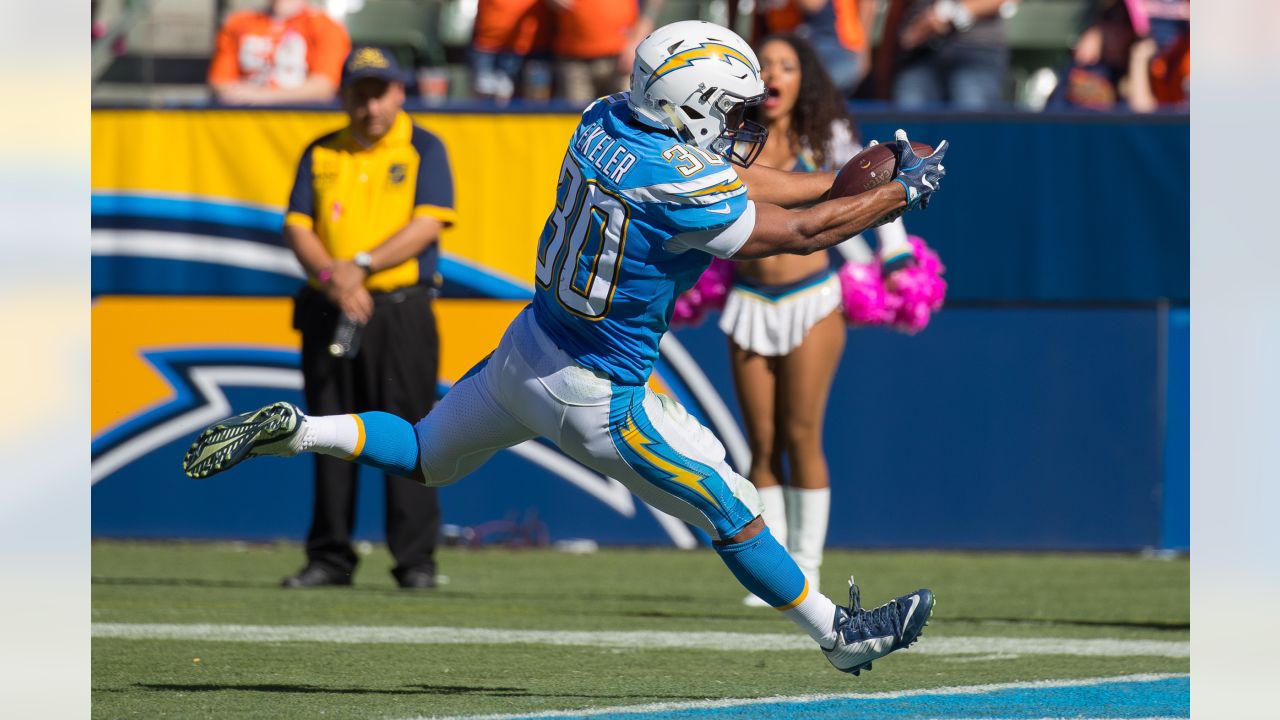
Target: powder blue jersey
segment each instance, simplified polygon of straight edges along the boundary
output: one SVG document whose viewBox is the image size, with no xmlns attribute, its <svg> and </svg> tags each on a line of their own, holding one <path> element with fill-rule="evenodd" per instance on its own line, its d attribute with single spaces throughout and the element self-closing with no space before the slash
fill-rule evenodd
<svg viewBox="0 0 1280 720">
<path fill-rule="evenodd" d="M 676 297 L 692 286 L 714 256 L 729 257 L 743 245 L 754 227 L 755 209 L 733 167 L 724 158 L 680 142 L 674 135 L 640 124 L 632 115 L 625 92 L 598 100 L 587 109 L 569 144 L 560 172 L 554 208 L 539 239 L 533 314 L 542 330 L 581 365 L 604 372 L 619 384 L 634 385 L 645 383 L 658 355 L 658 343 L 668 328 Z"/>
</svg>

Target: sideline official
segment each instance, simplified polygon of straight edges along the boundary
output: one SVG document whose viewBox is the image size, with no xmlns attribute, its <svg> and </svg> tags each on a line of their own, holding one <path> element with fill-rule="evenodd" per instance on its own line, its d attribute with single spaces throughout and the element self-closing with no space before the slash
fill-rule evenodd
<svg viewBox="0 0 1280 720">
<path fill-rule="evenodd" d="M 356 48 L 344 66 L 341 96 L 350 124 L 309 144 L 300 160 L 285 222 L 284 236 L 310 278 L 296 302 L 294 324 L 302 335 L 302 359 L 307 413 L 321 415 L 383 410 L 407 418 L 423 417 L 435 401 L 439 350 L 433 308 L 440 232 L 455 220 L 451 173 L 445 149 L 437 136 L 415 126 L 403 109 L 406 77 L 390 54 L 376 48 Z M 301 572 L 284 580 L 284 587 L 349 585 L 358 560 L 350 543 L 355 510 L 357 466 L 329 456 L 317 455 L 313 518 L 307 542 L 307 563 Z M 393 574 L 402 588 L 432 588 L 437 581 L 434 554 L 440 519 L 437 491 L 406 478 L 386 476 L 386 540 L 396 563 Z M 342 314 L 364 326 L 354 356 L 336 358 L 330 348 Z"/>
</svg>

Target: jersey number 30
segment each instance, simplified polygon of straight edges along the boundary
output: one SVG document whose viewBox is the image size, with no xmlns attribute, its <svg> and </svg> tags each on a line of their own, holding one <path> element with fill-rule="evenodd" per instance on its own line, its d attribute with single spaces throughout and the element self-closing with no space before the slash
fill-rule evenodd
<svg viewBox="0 0 1280 720">
<path fill-rule="evenodd" d="M 629 209 L 622 199 L 593 180 L 584 178 L 576 163 L 568 153 L 561 168 L 556 197 L 556 206 L 549 221 L 550 226 L 544 233 L 537 253 L 536 278 L 539 286 L 553 292 L 560 304 L 574 314 L 592 320 L 604 319 L 609 310 L 618 278 L 629 220 Z"/>
</svg>

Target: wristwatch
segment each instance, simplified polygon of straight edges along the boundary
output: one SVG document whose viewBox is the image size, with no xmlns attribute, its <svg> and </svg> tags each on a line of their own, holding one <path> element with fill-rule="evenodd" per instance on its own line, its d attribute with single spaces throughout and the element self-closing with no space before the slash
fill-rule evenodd
<svg viewBox="0 0 1280 720">
<path fill-rule="evenodd" d="M 937 0 L 933 7 L 939 18 L 951 24 L 954 29 L 959 32 L 965 32 L 972 28 L 974 23 L 974 17 L 972 11 L 962 2 L 958 0 Z"/>
<path fill-rule="evenodd" d="M 372 274 L 372 266 L 373 260 L 371 254 L 367 252 L 358 252 L 353 259 L 353 263 L 364 271 L 368 275 Z"/>
</svg>

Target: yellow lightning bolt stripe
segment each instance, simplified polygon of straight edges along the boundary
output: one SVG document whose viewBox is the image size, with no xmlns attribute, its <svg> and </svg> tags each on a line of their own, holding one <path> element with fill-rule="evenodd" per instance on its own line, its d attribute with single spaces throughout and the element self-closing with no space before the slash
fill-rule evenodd
<svg viewBox="0 0 1280 720">
<path fill-rule="evenodd" d="M 643 434 L 636 426 L 632 417 L 628 415 L 625 428 L 621 432 L 621 436 L 624 441 L 633 451 L 647 462 L 672 476 L 671 479 L 697 492 L 719 509 L 720 505 L 701 483 L 703 477 L 686 468 L 681 467 L 657 455 L 648 446 L 656 442 Z"/>
<path fill-rule="evenodd" d="M 733 180 L 723 182 L 709 187 L 686 193 L 682 193 L 682 196 L 689 197 L 699 197 L 714 194 L 734 191 L 742 187 L 740 179 L 736 178 Z"/>
<path fill-rule="evenodd" d="M 682 51 L 670 57 L 655 69 L 648 84 L 652 84 L 656 80 L 667 73 L 683 67 L 691 66 L 694 60 L 703 59 L 720 59 L 727 63 L 732 59 L 738 60 L 754 73 L 755 69 L 750 60 L 740 52 L 733 48 L 719 43 L 703 43 L 696 47 Z"/>
</svg>

